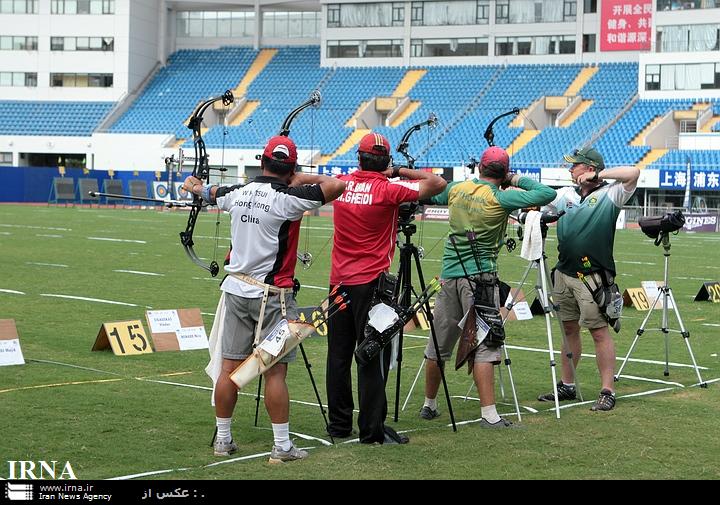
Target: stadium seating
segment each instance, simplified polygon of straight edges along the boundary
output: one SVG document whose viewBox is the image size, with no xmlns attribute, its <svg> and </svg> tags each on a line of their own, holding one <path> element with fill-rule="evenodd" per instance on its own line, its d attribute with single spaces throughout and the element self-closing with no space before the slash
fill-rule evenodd
<svg viewBox="0 0 720 505">
<path fill-rule="evenodd" d="M 596 68 L 578 64 L 466 65 L 423 67 L 415 83 L 404 91 L 417 107 L 395 127 L 379 126 L 374 129 L 388 136 L 394 148 L 408 127 L 426 120 L 432 111 L 440 119 L 436 128 L 416 134 L 409 149 L 421 165 L 452 166 L 479 156 L 486 145 L 482 135 L 492 118 L 513 108 L 528 109 L 538 98 L 578 94 L 588 107 L 564 126 L 547 125 L 525 134 L 521 148 L 514 142 L 532 122 L 525 119 L 504 118 L 495 124 L 495 144 L 509 148 L 514 167 L 555 166 L 562 163 L 562 155 L 581 145 L 594 144 L 604 155 L 608 165 L 635 164 L 643 160 L 651 148 L 635 140 L 653 120 L 676 110 L 689 110 L 698 100 L 637 100 L 637 63 L 600 63 Z M 289 112 L 307 99 L 314 88 L 322 91 L 322 105 L 297 117 L 290 133 L 300 148 L 319 150 L 329 162 L 351 163 L 355 160 L 354 149 L 331 159 L 355 128 L 347 123 L 364 103 L 376 97 L 389 97 L 410 69 L 398 67 L 321 67 L 319 46 L 283 47 L 267 53 L 257 77 L 244 81 L 247 100 L 258 104 L 237 126 L 213 127 L 203 134 L 208 147 L 259 148 L 269 137 L 277 133 Z M 112 133 L 171 133 L 191 146 L 190 132 L 184 124 L 200 101 L 237 87 L 261 52 L 248 47 L 224 47 L 217 49 L 186 49 L 175 52 L 123 115 L 109 128 Z M 89 135 L 107 114 L 114 103 L 4 101 L 0 103 L 0 131 L 9 134 L 34 135 Z M 718 151 L 683 151 L 671 148 L 663 157 L 661 152 L 644 162 L 651 167 L 682 163 L 689 157 L 697 164 L 719 164 Z M 713 113 L 720 117 L 720 100 L 712 100 Z M 588 76 L 581 86 L 570 86 L 582 75 Z M 713 131 L 720 132 L 720 121 L 711 126 Z"/>
<path fill-rule="evenodd" d="M 7 135 L 46 135 L 69 136 L 89 136 L 100 123 L 113 106 L 115 102 L 75 102 L 23 101 L 0 101 L 0 133 Z"/>
</svg>

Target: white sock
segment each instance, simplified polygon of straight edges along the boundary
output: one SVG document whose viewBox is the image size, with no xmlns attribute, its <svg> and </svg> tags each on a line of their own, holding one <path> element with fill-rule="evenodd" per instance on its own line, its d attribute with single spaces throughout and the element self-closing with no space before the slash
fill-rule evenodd
<svg viewBox="0 0 720 505">
<path fill-rule="evenodd" d="M 217 435 L 215 440 L 226 442 L 230 441 L 232 439 L 231 430 L 231 426 L 232 418 L 222 418 L 216 417 Z"/>
<path fill-rule="evenodd" d="M 485 407 L 481 407 L 481 417 L 491 424 L 494 424 L 501 421 L 501 419 L 497 412 L 495 404 Z"/>
<path fill-rule="evenodd" d="M 290 450 L 293 446 L 293 445 L 289 438 L 289 423 L 276 424 L 272 423 L 272 428 L 274 436 L 274 445 L 278 447 L 284 451 Z"/>
<path fill-rule="evenodd" d="M 563 385 L 564 385 L 570 388 L 575 389 L 576 385 L 575 383 L 564 383 L 563 381 Z"/>
<path fill-rule="evenodd" d="M 437 410 L 437 399 L 435 398 L 431 399 L 426 397 L 424 403 L 424 405 L 432 410 Z"/>
</svg>

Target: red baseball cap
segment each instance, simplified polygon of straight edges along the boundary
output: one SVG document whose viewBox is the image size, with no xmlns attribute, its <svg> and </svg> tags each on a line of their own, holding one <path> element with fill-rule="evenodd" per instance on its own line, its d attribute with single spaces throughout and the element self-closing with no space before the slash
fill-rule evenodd
<svg viewBox="0 0 720 505">
<path fill-rule="evenodd" d="M 386 137 L 377 133 L 367 133 L 361 140 L 357 151 L 360 152 L 382 156 L 390 155 L 390 144 Z"/>
<path fill-rule="evenodd" d="M 499 147 L 493 146 L 485 150 L 482 156 L 481 161 L 481 166 L 487 166 L 492 163 L 496 163 L 501 165 L 505 167 L 506 174 L 509 170 L 509 166 L 510 166 L 508 153 L 503 149 Z"/>
<path fill-rule="evenodd" d="M 268 142 L 264 150 L 263 155 L 267 157 L 284 163 L 293 164 L 297 163 L 297 149 L 295 144 L 289 137 L 283 136 L 273 136 Z M 282 153 L 287 157 L 283 159 L 280 159 L 275 155 Z"/>
</svg>

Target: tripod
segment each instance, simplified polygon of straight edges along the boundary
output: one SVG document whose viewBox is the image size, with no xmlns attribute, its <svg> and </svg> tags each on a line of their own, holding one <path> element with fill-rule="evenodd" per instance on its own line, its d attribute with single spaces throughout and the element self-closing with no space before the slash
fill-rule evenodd
<svg viewBox="0 0 720 505">
<path fill-rule="evenodd" d="M 680 333 L 684 339 L 698 379 L 699 386 L 703 388 L 707 388 L 707 383 L 703 381 L 692 349 L 689 340 L 690 334 L 686 329 L 681 317 L 678 307 L 669 284 L 670 236 L 668 232 L 661 232 L 660 236 L 656 240 L 655 245 L 663 244 L 664 254 L 664 275 L 663 286 L 660 287 L 657 295 L 640 327 L 616 376 L 615 381 L 619 381 L 622 372 L 626 365 L 628 360 L 641 336 L 645 332 L 646 326 L 652 314 L 661 298 L 662 298 L 662 326 L 659 328 L 652 328 L 649 330 L 657 330 L 662 332 L 665 336 L 665 363 L 664 376 L 669 377 L 669 332 Z M 672 307 L 680 327 L 680 330 L 669 329 L 668 322 L 668 304 L 672 302 Z"/>
<path fill-rule="evenodd" d="M 555 221 L 564 214 L 564 211 L 556 215 L 540 215 L 540 229 L 542 240 L 542 250 L 539 258 L 529 262 L 519 284 L 517 291 L 511 293 L 510 300 L 505 304 L 508 311 L 508 316 L 515 304 L 515 300 L 533 268 L 537 268 L 537 280 L 535 286 L 535 290 L 542 307 L 544 313 L 549 353 L 556 418 L 560 419 L 560 410 L 557 386 L 557 377 L 554 347 L 552 335 L 551 312 L 558 316 L 558 306 L 551 302 L 548 290 L 551 285 L 549 272 L 547 268 L 547 257 L 545 253 L 545 245 L 548 228 L 547 224 Z M 559 322 L 567 359 L 571 368 L 578 396 L 582 402 L 582 397 L 578 383 L 572 352 L 568 344 L 562 321 Z M 523 218 L 522 223 L 526 222 Z"/>
<path fill-rule="evenodd" d="M 399 222 L 400 231 L 405 237 L 404 242 L 399 244 L 400 254 L 398 276 L 398 282 L 399 292 L 397 300 L 399 305 L 404 308 L 410 307 L 413 290 L 411 274 L 412 274 L 412 261 L 414 260 L 421 291 L 425 290 L 426 286 L 421 266 L 419 249 L 412 242 L 412 236 L 417 230 L 416 224 L 409 223 L 412 217 L 411 213 L 407 218 L 401 214 L 401 218 Z M 457 431 L 453 410 L 445 375 L 443 363 L 435 330 L 433 314 L 427 301 L 424 308 L 431 331 L 431 337 L 438 360 L 438 364 L 453 430 Z M 403 356 L 403 330 L 401 329 L 398 335 L 399 341 L 397 359 L 398 367 L 396 381 L 394 420 L 397 423 L 399 416 L 399 404 L 401 373 L 401 367 Z"/>
</svg>

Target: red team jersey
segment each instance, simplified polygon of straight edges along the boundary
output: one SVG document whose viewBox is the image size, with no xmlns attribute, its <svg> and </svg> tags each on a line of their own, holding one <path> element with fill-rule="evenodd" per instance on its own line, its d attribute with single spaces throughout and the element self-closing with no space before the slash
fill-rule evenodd
<svg viewBox="0 0 720 505">
<path fill-rule="evenodd" d="M 377 172 L 359 170 L 351 174 L 338 177 L 347 184 L 344 193 L 333 203 L 334 231 L 330 284 L 356 285 L 365 284 L 377 278 L 380 273 L 389 270 L 394 254 L 398 223 L 398 204 L 419 200 L 419 181 L 389 181 L 385 175 Z"/>
</svg>

